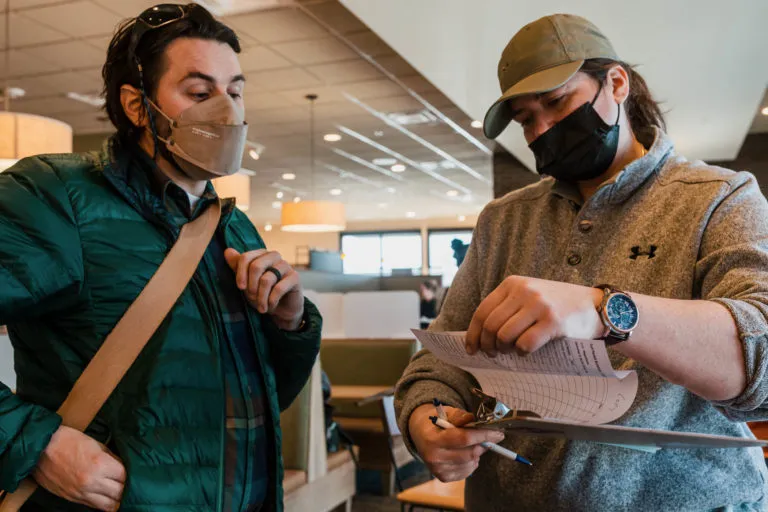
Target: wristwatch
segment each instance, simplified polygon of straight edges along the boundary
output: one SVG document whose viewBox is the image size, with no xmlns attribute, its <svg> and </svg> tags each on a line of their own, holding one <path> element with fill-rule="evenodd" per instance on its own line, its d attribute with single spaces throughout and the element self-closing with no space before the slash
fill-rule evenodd
<svg viewBox="0 0 768 512">
<path fill-rule="evenodd" d="M 615 287 L 611 285 L 598 285 L 596 288 L 603 290 L 604 294 L 598 312 L 602 321 L 606 328 L 606 335 L 601 338 L 609 346 L 625 341 L 632 335 L 633 330 L 637 327 L 639 320 L 639 310 L 633 299 L 625 292 L 619 290 Z"/>
</svg>

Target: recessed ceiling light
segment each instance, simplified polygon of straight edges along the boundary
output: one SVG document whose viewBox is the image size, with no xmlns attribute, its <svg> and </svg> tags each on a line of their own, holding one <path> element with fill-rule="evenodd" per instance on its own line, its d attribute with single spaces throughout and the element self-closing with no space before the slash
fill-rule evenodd
<svg viewBox="0 0 768 512">
<path fill-rule="evenodd" d="M 387 187 L 386 190 L 387 192 L 392 193 L 396 193 L 396 189 L 393 187 Z"/>
<path fill-rule="evenodd" d="M 416 215 L 416 213 L 414 212 L 407 212 L 406 215 L 407 218 L 414 218 Z"/>
<path fill-rule="evenodd" d="M 268 231 L 272 231 L 273 227 L 270 223 L 267 223 L 264 227 L 265 231 L 270 232 Z"/>
<path fill-rule="evenodd" d="M 297 196 L 295 198 L 294 196 L 293 202 L 295 203 L 299 203 L 301 201 L 301 197 Z"/>
<path fill-rule="evenodd" d="M 74 92 L 66 92 L 66 97 L 73 100 L 88 104 L 88 105 L 99 108 L 103 106 L 106 102 L 104 98 L 99 95 L 85 94 Z"/>
<path fill-rule="evenodd" d="M 449 197 L 454 197 L 458 196 L 458 191 L 454 190 L 450 190 L 446 192 L 446 195 Z"/>
<path fill-rule="evenodd" d="M 483 124 L 481 121 L 477 120 L 473 120 L 471 123 L 472 128 L 476 128 L 477 129 L 482 128 Z"/>
<path fill-rule="evenodd" d="M 334 133 L 324 134 L 324 140 L 328 142 L 335 142 L 340 141 L 342 137 L 340 134 Z"/>
<path fill-rule="evenodd" d="M 458 216 L 458 221 L 460 222 L 464 222 L 466 220 L 466 216 L 462 215 Z"/>
<path fill-rule="evenodd" d="M 329 193 L 334 196 L 337 196 L 342 194 L 342 190 L 337 188 L 329 190 Z"/>
<path fill-rule="evenodd" d="M 391 169 L 393 172 L 400 173 L 404 172 L 406 170 L 406 166 L 402 164 L 396 164 L 391 166 Z"/>
<path fill-rule="evenodd" d="M 762 115 L 767 116 L 768 116 L 768 107 L 764 107 L 761 111 Z"/>
<path fill-rule="evenodd" d="M 274 201 L 276 202 L 272 202 L 272 207 L 275 209 L 281 209 L 282 205 L 282 202 L 278 201 Z"/>
<path fill-rule="evenodd" d="M 282 175 L 282 179 L 290 181 L 290 180 L 294 180 L 296 179 L 296 175 L 292 173 L 285 173 L 283 174 Z"/>
<path fill-rule="evenodd" d="M 276 194 L 276 198 L 278 199 L 282 199 L 284 197 L 284 193 L 282 191 L 278 191 Z"/>
<path fill-rule="evenodd" d="M 384 132 L 380 130 L 376 130 L 375 132 L 374 130 L 374 137 L 376 137 L 378 138 L 383 136 L 384 134 Z"/>
<path fill-rule="evenodd" d="M 260 156 L 259 154 L 255 149 L 251 149 L 250 151 L 249 149 L 249 155 L 252 159 L 257 160 L 261 157 Z"/>
<path fill-rule="evenodd" d="M 385 166 L 384 167 L 393 165 L 397 163 L 397 160 L 393 158 L 376 158 L 372 160 L 372 164 L 380 166 Z"/>
</svg>

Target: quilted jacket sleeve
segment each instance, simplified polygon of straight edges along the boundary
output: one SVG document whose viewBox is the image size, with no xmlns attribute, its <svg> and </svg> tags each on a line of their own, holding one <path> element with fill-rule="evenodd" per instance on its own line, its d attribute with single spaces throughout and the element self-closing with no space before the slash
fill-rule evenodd
<svg viewBox="0 0 768 512">
<path fill-rule="evenodd" d="M 305 327 L 299 332 L 288 332 L 280 330 L 271 322 L 266 324 L 276 379 L 279 405 L 281 411 L 286 410 L 302 389 L 309 378 L 320 348 L 322 325 L 322 318 L 317 308 L 312 302 L 305 298 Z"/>
<path fill-rule="evenodd" d="M 42 157 L 26 158 L 0 175 L 0 324 L 12 324 L 17 321 L 36 318 L 68 307 L 76 303 L 81 289 L 84 271 L 78 231 L 66 188 L 49 161 Z M 11 491 L 35 468 L 40 455 L 61 423 L 60 416 L 47 409 L 27 402 L 13 394 L 7 383 L 0 383 L 0 489 Z"/>
</svg>

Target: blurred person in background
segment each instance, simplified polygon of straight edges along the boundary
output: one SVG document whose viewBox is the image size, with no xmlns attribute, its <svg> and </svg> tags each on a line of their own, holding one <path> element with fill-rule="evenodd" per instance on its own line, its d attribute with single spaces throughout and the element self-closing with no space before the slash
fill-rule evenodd
<svg viewBox="0 0 768 512">
<path fill-rule="evenodd" d="M 429 325 L 437 316 L 438 299 L 437 298 L 438 284 L 433 280 L 425 280 L 419 285 L 420 303 L 420 308 L 421 328 L 426 329 Z"/>
</svg>

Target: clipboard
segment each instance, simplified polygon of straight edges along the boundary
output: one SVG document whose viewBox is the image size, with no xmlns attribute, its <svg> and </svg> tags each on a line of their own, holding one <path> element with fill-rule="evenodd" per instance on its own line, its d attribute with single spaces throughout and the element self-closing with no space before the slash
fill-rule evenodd
<svg viewBox="0 0 768 512">
<path fill-rule="evenodd" d="M 587 441 L 636 447 L 644 446 L 649 447 L 681 449 L 725 448 L 767 447 L 768 442 L 753 439 L 685 432 L 668 431 L 609 425 L 596 425 L 575 423 L 551 419 L 518 416 L 514 418 L 476 422 L 465 426 L 484 429 L 502 430 L 509 434 L 518 434 L 565 438 L 570 440 Z"/>
<path fill-rule="evenodd" d="M 513 410 L 501 402 L 477 389 L 472 389 L 473 393 L 479 398 L 480 402 L 476 415 L 478 421 L 465 425 L 465 427 L 500 430 L 513 435 L 530 435 L 561 438 L 572 440 L 594 442 L 650 451 L 661 448 L 680 449 L 695 449 L 768 447 L 768 442 L 754 439 L 706 434 L 648 429 L 604 424 L 600 425 L 570 422 L 562 420 L 543 418 L 532 412 Z"/>
</svg>

